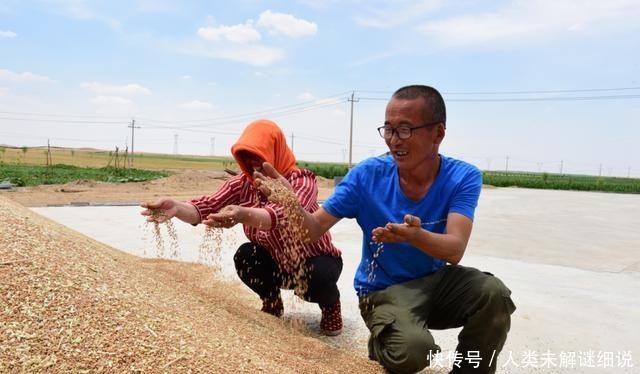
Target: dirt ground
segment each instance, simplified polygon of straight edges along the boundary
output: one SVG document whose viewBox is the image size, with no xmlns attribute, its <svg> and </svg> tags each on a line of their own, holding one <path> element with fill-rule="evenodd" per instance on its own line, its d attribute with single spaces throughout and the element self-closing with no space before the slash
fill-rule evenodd
<svg viewBox="0 0 640 374">
<path fill-rule="evenodd" d="M 116 184 L 81 182 L 63 185 L 28 188 L 0 192 L 0 366 L 0 372 L 160 372 L 211 373 L 261 372 L 270 373 L 355 373 L 382 372 L 379 365 L 361 356 L 330 346 L 302 327 L 289 324 L 260 312 L 257 298 L 235 285 L 219 280 L 211 268 L 203 265 L 163 260 L 143 259 L 123 253 L 31 212 L 24 207 L 67 204 L 138 202 L 165 195 L 185 199 L 214 191 L 227 177 L 221 172 L 183 171 L 164 179 L 142 183 Z M 333 181 L 321 181 L 321 198 L 330 192 Z"/>
<path fill-rule="evenodd" d="M 166 196 L 182 200 L 186 200 L 214 192 L 230 175 L 224 171 L 198 170 L 175 170 L 171 176 L 146 182 L 132 183 L 109 183 L 90 181 L 79 181 L 61 185 L 50 185 L 34 187 L 20 187 L 10 191 L 0 191 L 0 196 L 4 196 L 28 207 L 92 203 L 136 203 Z M 327 198 L 333 190 L 334 182 L 318 176 L 318 198 L 322 200 Z"/>
</svg>

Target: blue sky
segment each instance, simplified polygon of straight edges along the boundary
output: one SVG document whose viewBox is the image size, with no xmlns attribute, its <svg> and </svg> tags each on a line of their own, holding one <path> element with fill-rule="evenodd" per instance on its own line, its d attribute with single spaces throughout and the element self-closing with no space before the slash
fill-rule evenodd
<svg viewBox="0 0 640 374">
<path fill-rule="evenodd" d="M 47 145 L 113 149 L 131 146 L 131 119 L 135 119 L 134 151 L 229 156 L 229 149 L 247 123 L 256 118 L 270 118 L 281 124 L 299 160 L 348 162 L 351 110 L 349 98 L 354 93 L 352 162 L 387 151 L 375 128 L 383 123 L 386 101 L 394 90 L 406 84 L 428 84 L 442 91 L 448 106 L 447 134 L 440 152 L 472 162 L 482 169 L 540 171 L 640 177 L 640 0 L 419 1 L 350 0 L 230 1 L 19 1 L 0 1 L 0 144 L 25 146 Z"/>
</svg>

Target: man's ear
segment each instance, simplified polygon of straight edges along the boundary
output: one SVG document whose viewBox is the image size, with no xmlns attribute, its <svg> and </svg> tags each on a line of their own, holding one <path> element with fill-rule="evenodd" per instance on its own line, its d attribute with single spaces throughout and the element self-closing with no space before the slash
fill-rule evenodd
<svg viewBox="0 0 640 374">
<path fill-rule="evenodd" d="M 436 138 L 434 139 L 434 143 L 440 145 L 443 140 L 445 136 L 446 128 L 444 123 L 440 123 L 437 125 L 436 132 Z"/>
</svg>

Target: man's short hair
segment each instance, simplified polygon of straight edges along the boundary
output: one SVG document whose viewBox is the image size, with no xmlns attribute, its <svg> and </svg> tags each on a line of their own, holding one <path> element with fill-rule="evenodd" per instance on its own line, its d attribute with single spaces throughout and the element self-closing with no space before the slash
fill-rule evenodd
<svg viewBox="0 0 640 374">
<path fill-rule="evenodd" d="M 443 97 L 441 95 L 435 88 L 424 85 L 410 85 L 398 89 L 392 96 L 392 98 L 407 100 L 413 100 L 422 97 L 425 101 L 424 122 L 443 122 L 446 128 L 446 109 Z"/>
</svg>

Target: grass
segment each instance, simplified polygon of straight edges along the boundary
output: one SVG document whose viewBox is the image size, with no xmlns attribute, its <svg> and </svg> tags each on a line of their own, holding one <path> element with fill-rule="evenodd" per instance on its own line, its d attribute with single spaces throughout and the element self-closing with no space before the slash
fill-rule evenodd
<svg viewBox="0 0 640 374">
<path fill-rule="evenodd" d="M 160 178 L 168 175 L 168 172 L 134 169 L 129 169 L 110 167 L 94 168 L 60 164 L 49 166 L 10 164 L 0 163 L 0 181 L 8 181 L 18 186 L 32 186 L 52 184 L 62 184 L 79 180 L 90 180 L 119 183 L 130 182 L 137 182 Z"/>
</svg>

